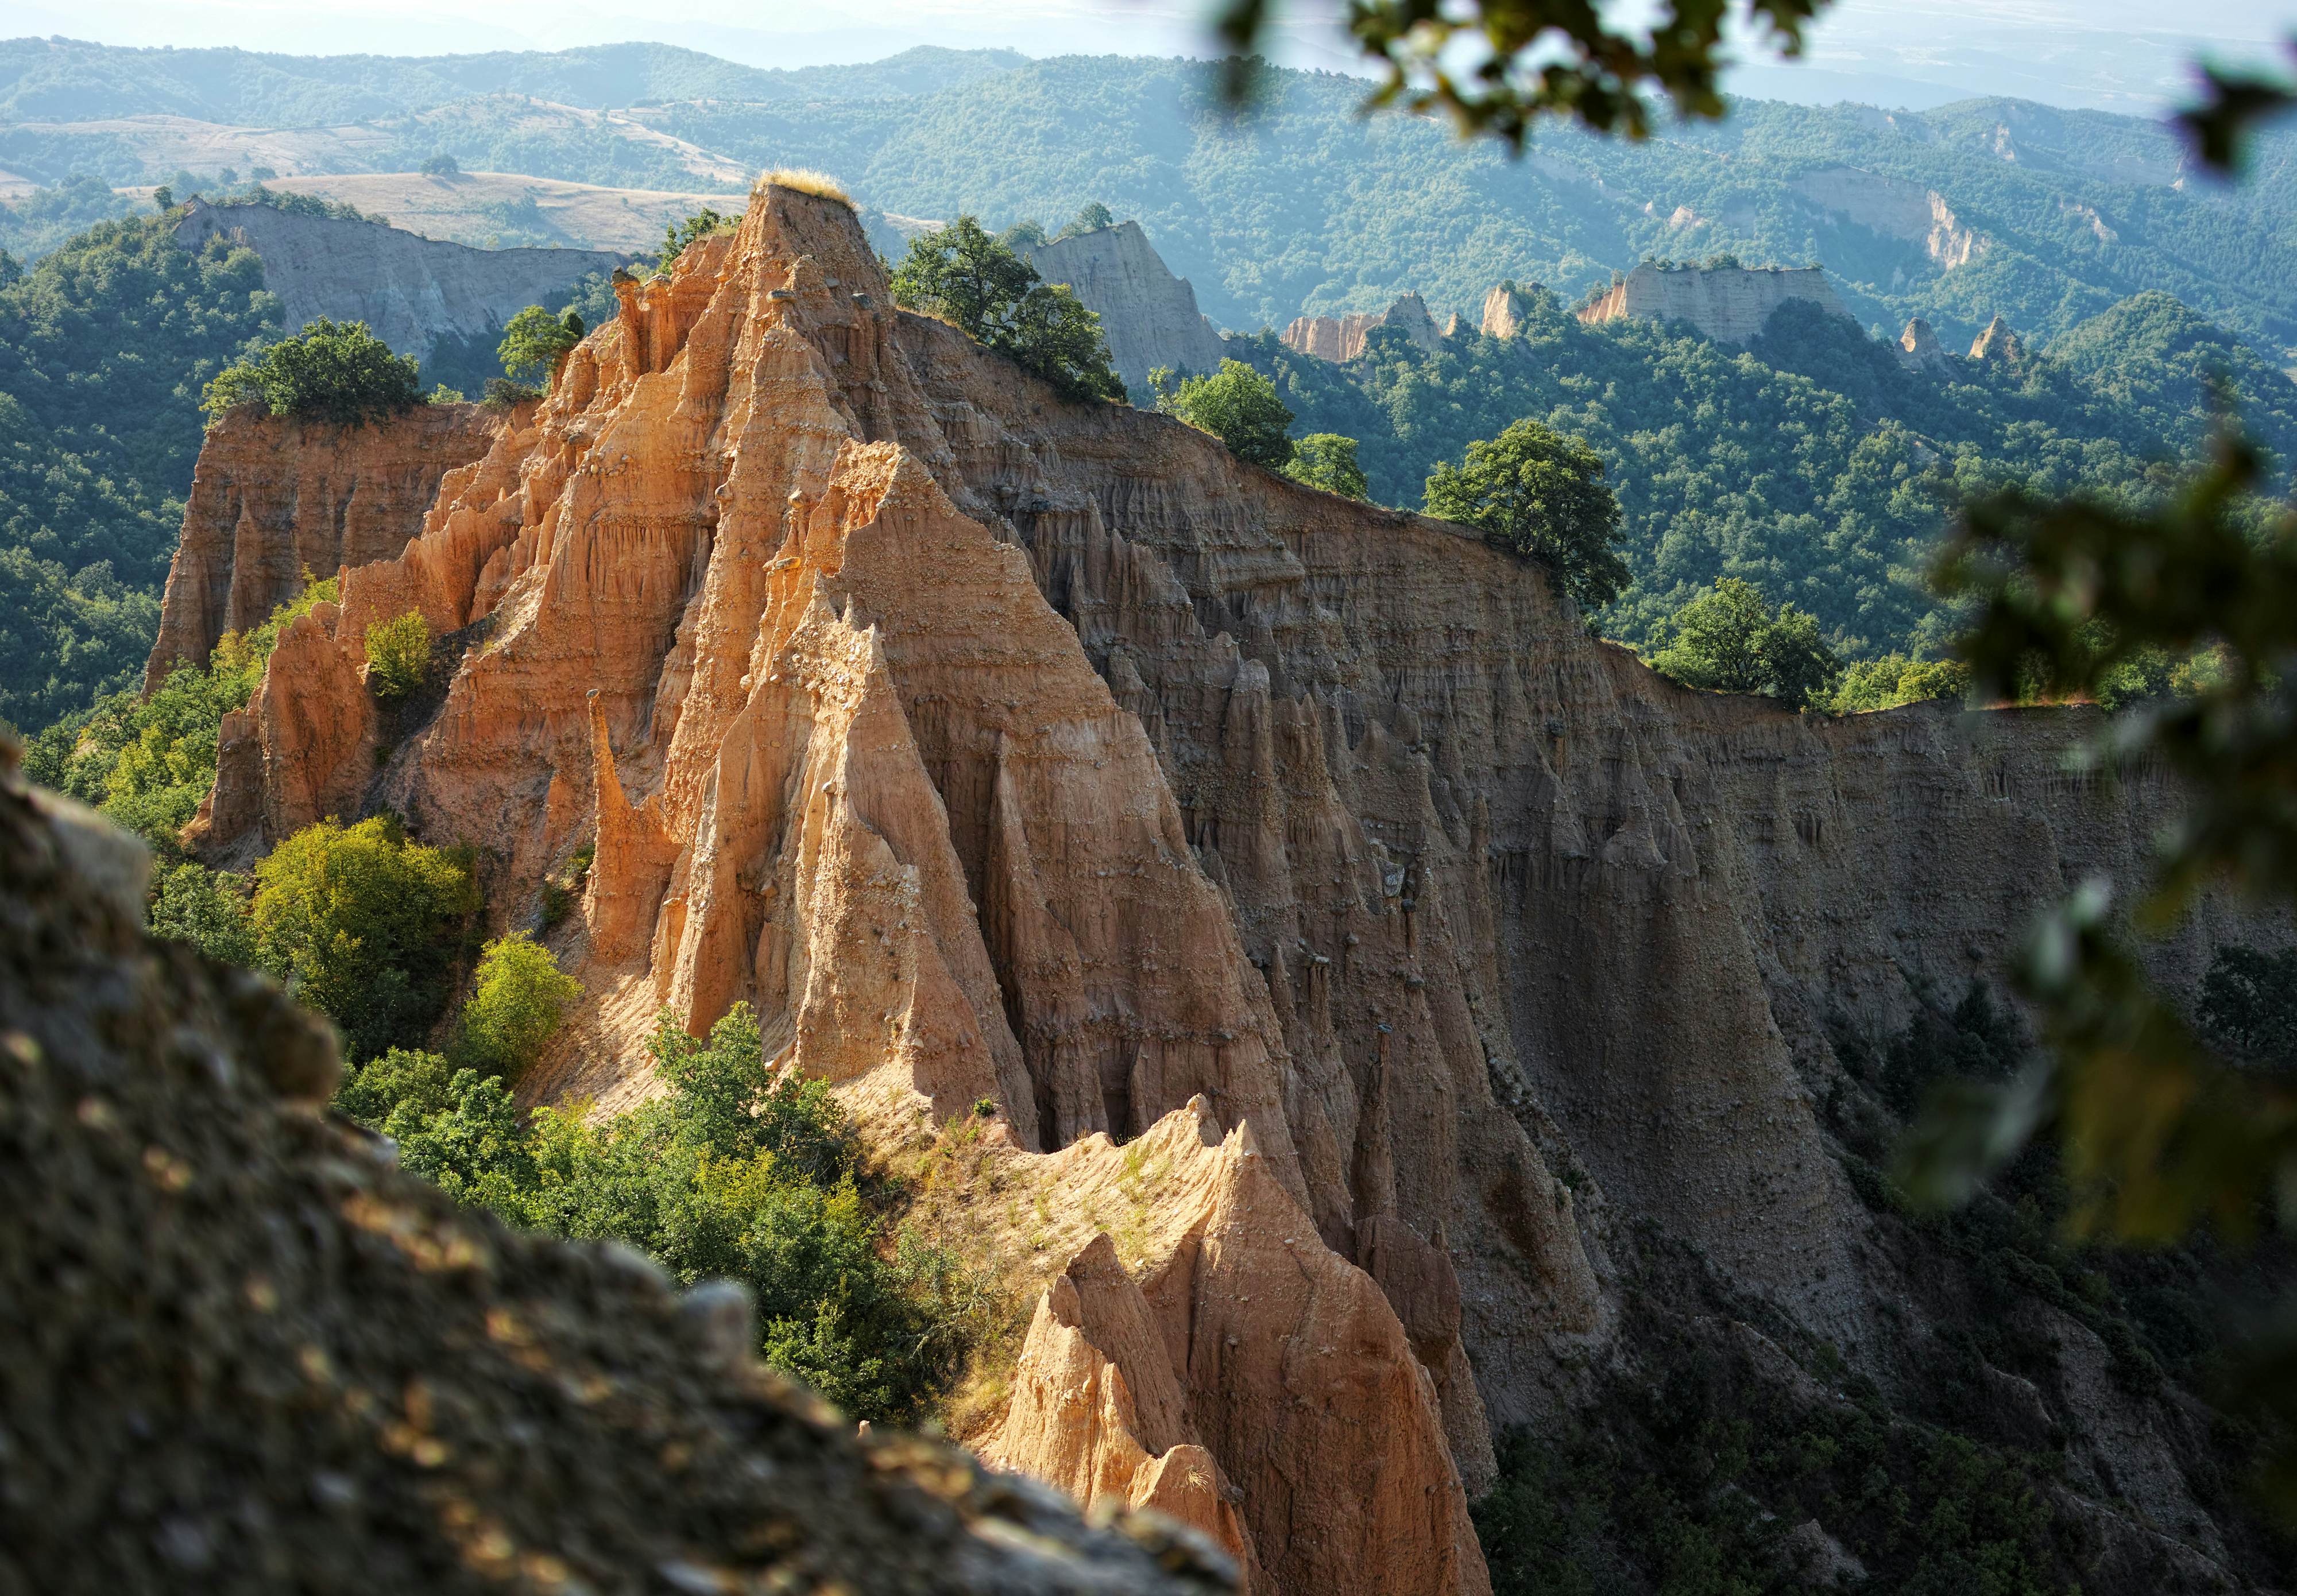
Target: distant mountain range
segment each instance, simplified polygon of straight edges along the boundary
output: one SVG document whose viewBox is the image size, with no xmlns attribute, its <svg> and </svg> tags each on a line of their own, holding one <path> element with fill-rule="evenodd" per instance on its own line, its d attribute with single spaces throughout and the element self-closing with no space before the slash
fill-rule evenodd
<svg viewBox="0 0 2297 1596">
<path fill-rule="evenodd" d="M 1282 325 L 1297 314 L 1376 309 L 1414 288 L 1441 314 L 1472 303 L 1494 281 L 1537 282 L 1574 299 L 1647 257 L 1828 266 L 1860 320 L 1891 332 L 1917 314 L 1957 345 L 1997 314 L 2042 342 L 2134 292 L 2161 289 L 2285 360 L 2297 347 L 2297 136 L 2272 135 L 2238 194 L 2193 172 L 2172 132 L 2142 119 L 2003 100 L 1972 100 L 1919 114 L 1745 100 L 1723 124 L 1688 126 L 1637 146 L 1550 128 L 1520 161 L 1406 118 L 1361 118 L 1362 81 L 1337 74 L 1271 70 L 1256 115 L 1235 119 L 1212 103 L 1198 62 L 920 49 L 871 64 L 768 71 L 658 45 L 418 59 L 260 55 L 235 50 L 136 51 L 41 39 L 0 43 L 0 199 L 24 214 L 75 172 L 119 186 L 234 177 L 404 173 L 444 152 L 466 169 L 618 188 L 721 194 L 765 164 L 815 165 L 836 174 L 868 204 L 915 218 L 972 211 L 999 227 L 1031 216 L 1056 223 L 1094 199 L 1140 222 L 1216 323 L 1239 330 Z M 451 234 L 475 242 L 605 243 L 576 231 L 523 230 L 515 199 Z"/>
</svg>

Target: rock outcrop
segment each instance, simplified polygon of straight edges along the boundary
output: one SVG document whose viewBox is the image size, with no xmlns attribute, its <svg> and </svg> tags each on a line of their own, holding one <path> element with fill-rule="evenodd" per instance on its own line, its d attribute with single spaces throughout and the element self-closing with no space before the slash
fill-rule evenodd
<svg viewBox="0 0 2297 1596">
<path fill-rule="evenodd" d="M 1912 369 L 1933 369 L 1945 367 L 1949 362 L 1949 357 L 1939 343 L 1931 325 L 1924 318 L 1915 317 L 1909 321 L 1894 350 L 1901 364 Z"/>
<path fill-rule="evenodd" d="M 1070 285 L 1085 306 L 1099 315 L 1117 374 L 1137 400 L 1148 398 L 1148 373 L 1160 366 L 1202 375 L 1217 370 L 1223 354 L 1220 333 L 1199 310 L 1191 284 L 1172 274 L 1136 221 L 1128 221 L 1027 249 L 1026 257 L 1046 282 Z"/>
<path fill-rule="evenodd" d="M 1513 338 L 1519 333 L 1529 309 L 1524 293 L 1511 284 L 1501 284 L 1487 291 L 1480 310 L 1479 330 L 1487 336 L 1502 339 Z"/>
<path fill-rule="evenodd" d="M 2020 362 L 2025 355 L 2025 343 L 1997 312 L 1973 341 L 1967 356 L 1970 360 L 2009 365 Z"/>
<path fill-rule="evenodd" d="M 251 630 L 301 589 L 305 574 L 325 580 L 340 569 L 394 557 L 419 531 L 447 474 L 483 457 L 507 420 L 477 405 L 428 405 L 390 425 L 350 429 L 235 411 L 210 431 L 199 457 L 144 683 L 148 691 L 177 662 L 204 663 L 225 632 Z"/>
<path fill-rule="evenodd" d="M 982 1469 L 954 1451 L 895 1436 L 860 1443 L 839 1415 L 757 1363 L 740 1301 L 712 1287 L 682 1297 L 651 1263 L 614 1246 L 577 1246 L 515 1232 L 397 1169 L 387 1146 L 319 1112 L 339 1074 L 332 1035 L 267 982 L 142 934 L 146 859 L 141 844 L 67 802 L 28 792 L 0 741 L 0 1415 L 7 1485 L 0 1493 L 0 1588 L 54 1592 L 169 1591 L 438 1592 L 794 1589 L 1095 1596 L 1204 1596 L 1230 1588 L 1217 1554 L 1141 1518 L 1092 1530 L 1050 1493 Z"/>
<path fill-rule="evenodd" d="M 1295 318 L 1280 336 L 1281 341 L 1297 351 L 1335 362 L 1351 361 L 1362 355 L 1367 336 L 1375 327 L 1392 326 L 1401 330 L 1417 347 L 1431 350 L 1441 346 L 1442 334 L 1419 293 L 1407 292 L 1382 312 Z"/>
<path fill-rule="evenodd" d="M 1790 300 L 1803 300 L 1856 323 L 1822 267 L 1665 267 L 1647 262 L 1637 267 L 1578 314 L 1589 325 L 1624 318 L 1685 322 L 1717 342 L 1745 344 L 1760 333 L 1774 311 Z"/>
<path fill-rule="evenodd" d="M 549 248 L 486 250 L 427 238 L 376 222 L 296 213 L 257 202 L 216 205 L 195 198 L 174 229 L 177 243 L 195 251 L 218 236 L 253 250 L 263 260 L 265 287 L 281 299 L 286 325 L 292 331 L 316 317 L 362 322 L 399 353 L 427 358 L 434 339 L 443 334 L 484 334 L 532 303 L 562 303 L 570 288 L 589 273 L 611 271 L 630 259 L 615 252 Z"/>
<path fill-rule="evenodd" d="M 1675 687 L 1589 634 L 1537 569 L 1445 525 L 1320 494 L 1243 465 L 1203 433 L 1124 407 L 1069 404 L 940 322 L 897 312 L 853 215 L 836 202 L 768 188 L 734 232 L 704 241 L 581 343 L 540 410 L 453 477 L 401 555 L 356 569 L 296 647 L 353 661 L 371 621 L 416 607 L 462 649 L 450 687 L 383 764 L 287 701 L 335 694 L 318 658 L 274 667 L 244 733 L 261 756 L 225 760 L 208 846 L 229 850 L 292 805 L 391 806 L 427 838 L 482 842 L 497 920 L 528 924 L 546 876 L 595 843 L 586 912 L 556 936 L 590 993 L 587 1073 L 531 1075 L 527 1092 L 602 1095 L 644 1085 L 643 1030 L 658 1000 L 697 1028 L 747 1000 L 775 1051 L 885 1120 L 995 1105 L 1003 1168 L 1063 1214 L 1132 1213 L 1066 1238 L 1043 1281 L 1106 1228 L 1160 1332 L 1187 1428 L 1141 1415 L 1156 1375 L 1074 1278 L 1041 1317 L 1045 1380 L 999 1435 L 1068 1484 L 1165 1493 L 1218 1528 L 1200 1481 L 1224 1479 L 1268 1590 L 1480 1590 L 1453 1493 L 1489 1468 L 1489 1427 L 1552 1417 L 1625 1309 L 1613 1249 L 1629 1219 L 1691 1243 L 1729 1287 L 1834 1345 L 1887 1389 L 1899 1378 L 1901 1262 L 1875 1248 L 1819 1120 L 1839 1025 L 1898 1026 L 1931 991 L 2007 962 L 2032 906 L 2087 875 L 2131 876 L 2176 801 L 2161 771 L 2079 777 L 2064 762 L 2096 712 L 2049 709 L 1973 716 L 1933 705 L 1838 720 Z M 1350 1537 L 1365 1452 L 1348 1434 L 1382 1436 L 1381 1541 Z M 2205 911 L 2161 949 L 2164 973 L 2194 978 L 2224 923 Z M 1804 275 L 1743 273 L 1760 298 Z"/>
<path fill-rule="evenodd" d="M 1874 232 L 1920 247 L 1925 258 L 1941 271 L 1954 271 L 1985 255 L 1991 242 L 1963 224 L 1943 194 L 1916 184 L 1852 168 L 1836 167 L 1814 170 L 1795 180 L 1793 188 L 1827 210 Z"/>
</svg>

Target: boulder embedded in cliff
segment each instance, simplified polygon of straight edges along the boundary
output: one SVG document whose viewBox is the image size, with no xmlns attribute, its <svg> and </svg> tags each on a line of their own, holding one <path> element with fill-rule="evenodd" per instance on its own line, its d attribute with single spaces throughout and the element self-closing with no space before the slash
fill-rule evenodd
<svg viewBox="0 0 2297 1596">
<path fill-rule="evenodd" d="M 1807 300 L 1826 312 L 1857 323 L 1821 267 L 1805 268 L 1673 266 L 1645 262 L 1614 284 L 1610 290 L 1578 313 L 1581 320 L 1591 325 L 1623 318 L 1686 322 L 1717 342 L 1745 344 L 1761 333 L 1774 313 L 1791 300 Z"/>
<path fill-rule="evenodd" d="M 0 1585 L 12 1590 L 451 1592 L 781 1588 L 1205 1596 L 1227 1586 L 1216 1567 L 1159 1526 L 1121 1518 L 1107 1530 L 948 1449 L 899 1436 L 860 1444 L 844 1419 L 764 1367 L 651 1264 L 614 1246 L 575 1246 L 514 1231 L 398 1169 L 383 1144 L 317 1111 L 337 1069 L 330 1034 L 266 980 L 143 934 L 142 844 L 67 802 L 27 791 L 0 742 L 0 1415 L 8 1488 L 0 1493 Z"/>
<path fill-rule="evenodd" d="M 1148 395 L 1148 373 L 1158 367 L 1201 374 L 1217 371 L 1223 354 L 1220 333 L 1199 310 L 1190 282 L 1171 273 L 1136 220 L 1129 221 L 1026 248 L 1025 256 L 1047 283 L 1069 284 L 1083 303 L 1099 316 L 1116 370 L 1136 399 Z"/>
<path fill-rule="evenodd" d="M 177 242 L 194 252 L 216 237 L 251 249 L 263 261 L 265 287 L 281 299 L 285 325 L 296 329 L 316 317 L 362 322 L 396 351 L 424 360 L 440 335 L 483 335 L 498 332 L 517 311 L 535 303 L 560 303 L 584 276 L 623 266 L 631 258 L 616 252 L 552 248 L 481 249 L 431 239 L 375 221 L 310 215 L 257 202 L 216 204 L 195 197 L 174 228 Z"/>
</svg>

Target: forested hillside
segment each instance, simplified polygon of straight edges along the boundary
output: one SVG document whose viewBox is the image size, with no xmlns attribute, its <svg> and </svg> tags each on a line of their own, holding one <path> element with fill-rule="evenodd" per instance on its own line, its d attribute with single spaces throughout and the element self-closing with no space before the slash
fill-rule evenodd
<svg viewBox="0 0 2297 1596">
<path fill-rule="evenodd" d="M 1433 466 L 1526 415 L 1585 440 L 1603 459 L 1622 507 L 1633 588 L 1599 617 L 1604 632 L 1641 646 L 1655 641 L 1659 622 L 1700 588 L 1731 575 L 1814 613 L 1839 646 L 1853 655 L 1944 645 L 1947 623 L 1923 579 L 1952 495 L 2015 481 L 2051 492 L 2147 497 L 2195 455 L 2216 420 L 2214 381 L 2229 381 L 2246 424 L 2281 463 L 2297 460 L 2297 384 L 2166 293 L 2138 295 L 2077 326 L 2043 356 L 2008 365 L 1953 359 L 1915 370 L 1844 320 L 1791 300 L 1745 352 L 1645 321 L 1582 325 L 1552 292 L 1535 291 L 1516 338 L 1456 335 L 1431 354 L 1389 328 L 1373 332 L 1363 358 L 1343 366 L 1298 354 L 1264 333 L 1230 348 L 1276 381 L 1298 432 L 1354 436 L 1373 498 L 1416 509 Z"/>
<path fill-rule="evenodd" d="M 163 218 L 142 218 L 99 224 L 11 282 L 0 272 L 0 718 L 29 729 L 141 676 L 202 437 L 201 391 L 206 381 L 240 352 L 278 332 L 276 300 L 263 290 L 260 265 L 252 252 L 216 243 L 196 256 L 177 246 Z"/>
<path fill-rule="evenodd" d="M 2297 134 L 2265 137 L 2240 199 L 2194 169 L 2170 130 L 2133 119 L 1989 99 L 1914 115 L 1743 101 L 1725 122 L 1671 129 L 1641 145 L 1544 128 L 1522 160 L 1412 119 L 1360 116 L 1364 82 L 1333 73 L 1267 70 L 1256 114 L 1235 119 L 1212 103 L 1200 65 L 1179 61 L 916 51 L 868 66 L 765 72 L 659 45 L 415 60 L 259 56 L 234 51 L 134 52 L 25 39 L 0 46 L 0 165 L 52 185 L 83 171 L 118 184 L 164 182 L 193 160 L 180 116 L 201 123 L 202 150 L 235 149 L 282 172 L 408 171 L 440 152 L 465 168 L 624 186 L 719 191 L 726 171 L 794 163 L 832 170 L 868 204 L 920 218 L 974 211 L 992 226 L 1068 216 L 1091 199 L 1138 220 L 1218 323 L 1246 331 L 1310 312 L 1376 309 L 1415 288 L 1442 314 L 1508 277 L 1575 296 L 1647 256 L 1827 265 L 1863 320 L 1891 330 L 1919 313 L 1956 346 L 1999 311 L 2029 337 L 2051 338 L 2137 292 L 2162 290 L 2273 352 L 2297 348 L 2297 251 L 2290 243 Z"/>
</svg>

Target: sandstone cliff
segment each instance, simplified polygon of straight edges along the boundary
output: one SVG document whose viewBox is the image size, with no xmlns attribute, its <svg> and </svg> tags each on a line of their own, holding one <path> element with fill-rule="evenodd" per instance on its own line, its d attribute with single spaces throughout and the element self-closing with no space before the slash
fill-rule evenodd
<svg viewBox="0 0 2297 1596">
<path fill-rule="evenodd" d="M 1997 313 L 1973 340 L 1967 358 L 1977 361 L 2013 364 L 2022 359 L 2025 352 L 2023 341 L 2010 327 L 2004 317 Z"/>
<path fill-rule="evenodd" d="M 609 251 L 533 248 L 487 251 L 424 237 L 380 223 L 297 214 L 259 203 L 218 206 L 194 199 L 175 230 L 177 243 L 195 251 L 218 235 L 252 249 L 263 260 L 265 286 L 279 297 L 291 331 L 317 317 L 363 322 L 397 352 L 424 358 L 440 334 L 483 334 L 532 303 L 558 302 L 582 276 L 624 265 L 629 257 Z"/>
<path fill-rule="evenodd" d="M 319 579 L 395 555 L 418 532 L 447 473 L 483 456 L 506 420 L 475 405 L 426 406 L 391 425 L 349 430 L 235 411 L 210 430 L 200 455 L 145 680 L 148 691 L 178 662 L 202 663 L 226 631 L 251 629 L 299 590 L 305 572 Z"/>
<path fill-rule="evenodd" d="M 1383 312 L 1296 318 L 1280 335 L 1282 342 L 1299 352 L 1336 362 L 1351 361 L 1362 354 L 1367 334 L 1375 327 L 1392 326 L 1400 329 L 1419 348 L 1431 350 L 1440 346 L 1442 335 L 1419 293 L 1407 292 Z"/>
<path fill-rule="evenodd" d="M 1137 222 L 1132 220 L 1026 250 L 1026 257 L 1046 282 L 1070 285 L 1084 305 L 1099 315 L 1117 374 L 1137 400 L 1147 400 L 1148 372 L 1159 366 L 1201 375 L 1217 370 L 1223 354 L 1220 333 L 1199 310 L 1190 284 L 1172 275 Z"/>
<path fill-rule="evenodd" d="M 1789 300 L 1802 299 L 1856 323 L 1822 268 L 1663 267 L 1645 262 L 1579 313 L 1581 321 L 1592 324 L 1623 318 L 1686 322 L 1717 342 L 1746 343 L 1761 332 L 1774 312 Z"/>
<path fill-rule="evenodd" d="M 1050 1493 L 984 1472 L 951 1451 L 896 1437 L 860 1444 L 838 1415 L 756 1363 L 742 1303 L 714 1287 L 681 1296 L 650 1263 L 622 1248 L 574 1246 L 516 1234 L 396 1168 L 386 1146 L 318 1112 L 338 1071 L 331 1037 L 268 982 L 142 934 L 147 861 L 141 844 L 67 802 L 27 792 L 0 739 L 0 1266 L 1 1589 L 64 1593 L 182 1591 L 425 1592 L 823 1589 L 1082 1596 L 1206 1596 L 1228 1587 L 1220 1562 L 1158 1526 L 1128 1518 L 1092 1530 Z"/>
<path fill-rule="evenodd" d="M 1947 365 L 1949 358 L 1926 318 L 1915 317 L 1908 322 L 1895 349 L 1898 358 L 1903 365 L 1914 369 L 1940 368 Z"/>
<path fill-rule="evenodd" d="M 1825 209 L 1885 236 L 1919 246 L 1926 259 L 1943 272 L 1955 270 L 1985 255 L 1992 242 L 1964 226 L 1942 194 L 1916 184 L 1852 168 L 1834 167 L 1810 171 L 1792 183 L 1794 189 Z"/>
<path fill-rule="evenodd" d="M 1318 494 L 1240 464 L 1202 433 L 1123 407 L 1069 405 L 937 321 L 897 313 L 852 213 L 837 203 L 774 188 L 584 341 L 541 409 L 452 478 L 405 553 L 348 572 L 342 607 L 299 622 L 224 751 L 206 845 L 256 848 L 308 813 L 389 804 L 427 836 L 484 843 L 497 915 L 520 922 L 578 844 L 597 844 L 583 917 L 561 936 L 591 993 L 590 1053 L 530 1077 L 531 1092 L 607 1097 L 645 1090 L 640 1033 L 658 1000 L 701 1027 L 739 998 L 759 1008 L 772 1048 L 882 1119 L 993 1101 L 1012 1175 L 1051 1194 L 1101 1191 L 1141 1144 L 1124 1266 L 1163 1341 L 1179 1423 L 1124 1292 L 1088 1294 L 1090 1225 L 1038 1259 L 1049 1296 L 998 1445 L 1073 1486 L 1183 1503 L 1283 1592 L 1480 1589 L 1456 1493 L 1489 1468 L 1489 1427 L 1552 1419 L 1624 1312 L 1617 1246 L 1628 1220 L 1688 1242 L 1730 1289 L 1831 1343 L 1888 1389 L 1928 1330 L 1878 1306 L 1904 1297 L 1908 1262 L 1879 1247 L 1820 1126 L 1816 1101 L 1843 1079 L 1834 1027 L 1895 1025 L 1930 991 L 2005 962 L 2033 905 L 2088 874 L 2128 875 L 2173 803 L 2159 772 L 2072 777 L 2062 755 L 2095 722 L 2078 710 L 1966 717 L 1933 705 L 1839 721 L 1674 687 L 1588 633 L 1537 570 L 1440 524 Z M 377 768 L 354 669 L 366 626 L 412 607 L 465 646 L 444 703 Z M 2219 925 L 2202 914 L 2165 950 L 2166 968 L 2194 976 Z M 1319 1426 L 1333 1411 L 1395 1462 L 1366 1500 L 1363 1450 Z M 1336 1501 L 1390 1525 L 1379 1544 L 1349 1541 Z"/>
<path fill-rule="evenodd" d="M 1510 284 L 1495 285 L 1487 292 L 1480 310 L 1479 330 L 1487 336 L 1502 339 L 1514 338 L 1520 330 L 1528 309 L 1524 293 Z"/>
</svg>

